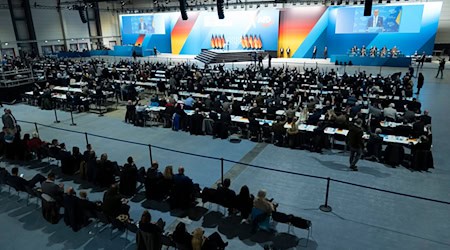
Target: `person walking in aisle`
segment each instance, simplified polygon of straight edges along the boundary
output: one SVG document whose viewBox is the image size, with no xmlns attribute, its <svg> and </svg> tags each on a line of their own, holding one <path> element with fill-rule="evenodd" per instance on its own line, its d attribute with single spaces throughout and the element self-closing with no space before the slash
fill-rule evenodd
<svg viewBox="0 0 450 250">
<path fill-rule="evenodd" d="M 441 58 L 440 63 L 439 61 L 439 66 L 438 71 L 435 78 L 438 78 L 439 72 L 441 75 L 441 79 L 443 79 L 443 72 L 445 65 L 445 58 Z"/>
<path fill-rule="evenodd" d="M 350 151 L 350 156 L 349 161 L 350 165 L 350 169 L 354 171 L 358 171 L 358 170 L 356 165 L 360 158 L 361 157 L 364 146 L 363 135 L 362 124 L 362 120 L 358 118 L 350 128 L 347 136 L 348 140 L 347 144 L 348 144 Z"/>
<path fill-rule="evenodd" d="M 422 73 L 419 73 L 418 77 L 417 86 L 417 90 L 416 94 L 419 95 L 420 93 L 420 91 L 423 86 L 424 82 L 424 77 Z"/>
</svg>

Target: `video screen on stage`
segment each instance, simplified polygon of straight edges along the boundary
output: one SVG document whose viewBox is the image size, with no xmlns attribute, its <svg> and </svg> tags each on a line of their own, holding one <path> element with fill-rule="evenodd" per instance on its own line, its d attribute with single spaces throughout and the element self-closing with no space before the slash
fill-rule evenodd
<svg viewBox="0 0 450 250">
<path fill-rule="evenodd" d="M 364 7 L 351 7 L 339 8 L 337 11 L 336 26 L 335 34 L 346 33 L 416 33 L 420 32 L 423 9 L 423 5 L 412 5 L 386 6 L 376 5 L 372 7 L 372 12 L 371 16 L 364 16 Z"/>
<path fill-rule="evenodd" d="M 165 23 L 164 16 L 160 15 L 142 14 L 137 15 L 125 15 L 121 16 L 122 28 L 122 33 L 125 34 L 165 34 Z"/>
</svg>

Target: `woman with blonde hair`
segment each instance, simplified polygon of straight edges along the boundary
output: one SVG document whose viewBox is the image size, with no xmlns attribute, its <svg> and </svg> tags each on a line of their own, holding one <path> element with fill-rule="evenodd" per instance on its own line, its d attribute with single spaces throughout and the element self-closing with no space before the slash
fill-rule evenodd
<svg viewBox="0 0 450 250">
<path fill-rule="evenodd" d="M 173 175 L 174 177 L 173 171 L 173 167 L 170 165 L 165 167 L 163 174 L 163 178 L 160 180 L 159 185 L 160 190 L 164 198 L 168 196 L 170 196 L 171 193 L 173 188 Z"/>
</svg>

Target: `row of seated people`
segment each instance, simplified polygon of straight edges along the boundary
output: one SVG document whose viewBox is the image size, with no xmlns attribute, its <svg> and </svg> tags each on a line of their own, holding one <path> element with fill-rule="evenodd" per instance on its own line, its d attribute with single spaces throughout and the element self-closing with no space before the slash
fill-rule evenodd
<svg viewBox="0 0 450 250">
<path fill-rule="evenodd" d="M 382 57 L 390 56 L 393 57 L 397 57 L 400 53 L 397 47 L 395 45 L 392 49 L 388 50 L 386 46 L 384 46 L 380 49 L 379 49 L 375 46 L 373 46 L 369 49 L 368 50 L 364 44 L 361 48 L 358 48 L 355 44 L 350 50 L 350 55 L 366 56 L 377 57 L 377 56 Z"/>
<path fill-rule="evenodd" d="M 180 167 L 177 174 L 173 174 L 173 171 L 171 167 L 165 171 L 165 179 L 158 169 L 158 162 L 153 162 L 151 167 L 147 170 L 143 167 L 137 168 L 132 157 L 128 157 L 127 161 L 122 167 L 115 162 L 108 160 L 108 155 L 105 153 L 97 160 L 96 154 L 91 145 L 87 145 L 85 152 L 82 155 L 78 147 L 73 147 L 72 152 L 67 151 L 64 143 L 59 143 L 57 139 L 53 139 L 51 143 L 47 143 L 40 140 L 36 132 L 33 135 L 34 141 L 39 141 L 34 146 L 28 149 L 23 149 L 27 154 L 36 153 L 38 160 L 47 157 L 51 157 L 61 161 L 61 172 L 66 175 L 79 174 L 81 178 L 86 180 L 94 185 L 101 187 L 108 187 L 120 180 L 120 194 L 130 197 L 136 193 L 137 189 L 137 182 L 143 183 L 147 190 L 147 196 L 152 198 L 161 200 L 170 197 L 169 201 L 172 207 L 177 207 L 186 208 L 191 206 L 193 201 L 200 191 L 198 184 L 193 183 L 191 179 L 184 175 L 184 168 Z M 2 147 L 7 152 L 14 152 L 18 147 L 13 143 L 9 143 Z M 156 188 L 164 178 L 164 188 Z M 25 160 L 12 157 L 13 158 L 6 157 L 13 160 Z M 0 145 L 4 145 L 3 141 Z M 20 136 L 15 137 L 20 139 Z"/>
<path fill-rule="evenodd" d="M 0 184 L 6 184 L 18 191 L 27 192 L 31 189 L 35 189 L 38 182 L 40 186 L 37 190 L 43 197 L 43 215 L 45 219 L 54 224 L 62 218 L 67 226 L 71 227 L 76 232 L 91 223 L 91 219 L 99 219 L 99 213 L 103 213 L 111 221 L 113 225 L 119 228 L 124 227 L 124 223 L 133 223 L 133 221 L 129 216 L 129 211 L 130 207 L 125 203 L 128 201 L 119 194 L 117 185 L 112 185 L 110 189 L 104 193 L 103 201 L 90 201 L 87 196 L 87 192 L 83 190 L 80 191 L 78 196 L 72 187 L 67 188 L 66 192 L 64 192 L 64 184 L 55 184 L 55 173 L 50 173 L 47 178 L 37 173 L 32 179 L 28 180 L 22 175 L 19 176 L 19 169 L 15 167 L 11 169 L 11 174 L 4 168 L 0 168 Z M 223 241 L 218 233 L 214 233 L 208 237 L 204 237 L 202 228 L 196 228 L 191 236 L 186 230 L 185 226 L 182 222 L 170 236 L 178 245 L 187 247 L 183 249 L 202 249 L 209 250 L 224 249 L 229 244 Z M 148 210 L 144 210 L 140 219 L 137 224 L 139 230 L 137 233 L 137 243 L 138 249 L 160 249 L 162 246 L 162 237 L 164 233 L 165 222 L 160 219 L 155 222 L 151 222 L 151 216 Z M 150 244 L 145 240 L 146 234 L 150 234 L 153 238 Z M 64 214 L 60 215 L 60 207 L 64 207 Z"/>
</svg>

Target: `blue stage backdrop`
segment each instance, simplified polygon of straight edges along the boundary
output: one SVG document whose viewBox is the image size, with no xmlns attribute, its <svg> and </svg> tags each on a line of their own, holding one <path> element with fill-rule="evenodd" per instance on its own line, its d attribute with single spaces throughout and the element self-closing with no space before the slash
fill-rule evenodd
<svg viewBox="0 0 450 250">
<path fill-rule="evenodd" d="M 281 9 L 265 9 L 246 11 L 225 11 L 225 19 L 219 21 L 216 12 L 188 12 L 189 20 L 181 20 L 180 13 L 135 14 L 120 16 L 123 45 L 142 46 L 142 51 L 144 55 L 152 54 L 153 47 L 157 47 L 159 52 L 178 54 L 198 54 L 203 49 L 223 49 L 238 50 L 249 49 L 276 50 L 290 48 L 292 57 L 299 58 L 311 57 L 314 46 L 317 46 L 317 58 L 323 57 L 323 48 L 328 47 L 328 56 L 335 55 L 345 55 L 353 45 L 360 47 L 364 45 L 368 48 L 375 46 L 379 48 L 385 46 L 390 49 L 395 46 L 405 55 L 410 55 L 424 51 L 428 54 L 432 52 L 440 14 L 443 2 L 429 2 L 425 3 L 411 3 L 380 5 L 374 5 L 372 9 L 372 15 L 366 18 L 363 14 L 364 6 L 331 6 L 327 8 L 322 6 L 317 7 L 305 6 L 297 8 Z"/>
<path fill-rule="evenodd" d="M 180 14 L 177 13 L 159 13 L 155 14 L 139 14 L 121 15 L 120 20 L 121 20 L 122 42 L 123 45 L 137 45 L 142 47 L 142 52 L 145 56 L 153 53 L 153 47 L 157 47 L 158 51 L 164 53 L 171 53 L 171 39 L 170 35 L 172 26 L 172 20 Z"/>
<path fill-rule="evenodd" d="M 207 12 L 193 13 L 188 21 L 184 21 L 178 20 L 172 32 L 172 39 L 177 41 L 173 46 L 172 53 L 178 54 L 197 54 L 201 52 L 201 49 L 211 49 L 216 48 L 234 50 L 252 49 L 273 50 L 277 50 L 277 44 L 279 17 L 279 10 L 274 10 L 263 9 L 252 11 L 230 11 L 225 13 L 225 19 L 218 19 L 216 12 Z M 186 26 L 186 22 L 191 23 Z"/>
<path fill-rule="evenodd" d="M 373 21 L 374 14 L 370 17 L 366 17 L 362 16 L 363 6 L 330 7 L 324 15 L 328 15 L 328 23 L 319 23 L 314 29 L 325 31 L 320 25 L 327 25 L 326 30 L 326 36 L 316 36 L 318 39 L 312 44 L 328 44 L 328 55 L 336 55 L 347 54 L 349 49 L 355 45 L 359 47 L 364 45 L 369 48 L 373 46 L 380 48 L 384 46 L 390 49 L 395 46 L 405 55 L 413 55 L 416 51 L 421 54 L 423 50 L 428 54 L 432 54 L 440 14 L 442 6 L 442 2 L 431 2 L 422 4 L 412 4 L 390 5 L 386 6 L 380 5 L 373 5 L 373 11 L 378 10 L 378 21 Z M 311 54 L 304 54 L 303 57 L 309 57 Z"/>
</svg>

